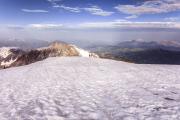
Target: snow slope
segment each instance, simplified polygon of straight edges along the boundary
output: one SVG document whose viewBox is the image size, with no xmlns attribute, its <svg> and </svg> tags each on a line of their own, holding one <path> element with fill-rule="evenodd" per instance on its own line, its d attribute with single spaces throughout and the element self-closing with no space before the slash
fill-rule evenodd
<svg viewBox="0 0 180 120">
<path fill-rule="evenodd" d="M 3 120 L 179 120 L 180 118 L 180 66 L 162 65 L 140 65 L 110 60 L 76 57 L 57 57 L 55 58 L 51 58 L 25 66 L 12 68 L 3 70 L 0 71 L 0 119 Z"/>
<path fill-rule="evenodd" d="M 80 56 L 85 57 L 89 57 L 90 55 L 91 54 L 87 51 L 77 47 L 74 45 L 70 45 L 72 46 L 77 50 Z"/>
</svg>

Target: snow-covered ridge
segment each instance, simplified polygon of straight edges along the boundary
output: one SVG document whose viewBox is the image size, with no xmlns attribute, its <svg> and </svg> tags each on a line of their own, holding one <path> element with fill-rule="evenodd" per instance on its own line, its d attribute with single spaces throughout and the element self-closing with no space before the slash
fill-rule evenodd
<svg viewBox="0 0 180 120">
<path fill-rule="evenodd" d="M 10 67 L 15 61 L 16 63 L 16 61 L 20 55 L 21 55 L 25 52 L 24 51 L 17 47 L 4 47 L 0 48 L 0 69 Z"/>
<path fill-rule="evenodd" d="M 179 120 L 180 116 L 180 75 L 179 77 L 180 70 L 180 66 L 162 65 L 140 65 L 111 60 L 99 59 L 90 59 L 83 57 L 54 57 L 25 66 L 12 68 L 0 71 L 0 120 L 17 120 L 32 119 L 37 120 L 41 119 L 46 120 L 118 120 Z"/>
<path fill-rule="evenodd" d="M 29 51 L 25 51 L 21 50 L 13 51 L 13 54 L 12 51 L 14 49 L 10 48 L 1 48 L 1 53 L 3 57 L 0 59 L 0 67 L 1 69 L 4 68 L 18 66 L 30 64 L 35 62 L 43 60 L 49 57 L 54 57 L 71 56 L 89 57 L 99 58 L 97 57 L 99 56 L 94 53 L 91 53 L 75 46 L 76 45 L 70 45 L 66 43 L 62 42 L 54 42 L 49 45 L 49 46 L 36 49 L 31 50 Z"/>
<path fill-rule="evenodd" d="M 5 58 L 12 53 L 11 50 L 12 49 L 18 49 L 15 47 L 3 47 L 1 48 L 0 49 L 0 57 Z"/>
<path fill-rule="evenodd" d="M 80 56 L 85 57 L 89 57 L 90 53 L 88 51 L 81 49 L 74 45 L 70 45 L 72 46 L 77 50 Z"/>
<path fill-rule="evenodd" d="M 82 57 L 93 57 L 98 58 L 99 56 L 97 54 L 89 52 L 90 51 L 85 50 L 80 48 L 75 45 L 63 43 L 55 42 L 54 42 L 47 47 L 38 48 L 37 50 L 40 51 L 51 49 L 56 48 L 54 49 L 59 49 L 61 44 L 62 45 L 63 45 L 67 47 L 71 47 L 71 49 L 75 49 L 81 58 Z"/>
<path fill-rule="evenodd" d="M 15 59 L 11 59 L 7 61 L 1 61 L 0 65 L 6 67 L 8 67 L 18 59 L 16 57 Z"/>
<path fill-rule="evenodd" d="M 70 46 L 72 46 L 78 51 L 79 55 L 79 56 L 84 57 L 93 57 L 98 58 L 99 56 L 97 54 L 89 52 L 89 51 L 76 47 L 78 46 L 72 45 Z"/>
</svg>

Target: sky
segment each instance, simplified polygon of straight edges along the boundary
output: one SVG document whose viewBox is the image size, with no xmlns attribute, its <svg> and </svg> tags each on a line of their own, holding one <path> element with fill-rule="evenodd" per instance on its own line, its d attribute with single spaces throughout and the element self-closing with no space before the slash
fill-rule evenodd
<svg viewBox="0 0 180 120">
<path fill-rule="evenodd" d="M 77 40 L 75 41 L 91 42 L 89 41 L 100 42 L 115 42 L 119 41 L 136 39 L 151 40 L 162 40 L 166 39 L 171 40 L 178 40 L 180 37 L 179 33 L 180 31 L 180 0 L 0 0 L 0 36 L 4 38 L 13 39 L 13 38 L 24 39 L 34 39 L 53 40 L 58 39 L 66 41 Z"/>
</svg>

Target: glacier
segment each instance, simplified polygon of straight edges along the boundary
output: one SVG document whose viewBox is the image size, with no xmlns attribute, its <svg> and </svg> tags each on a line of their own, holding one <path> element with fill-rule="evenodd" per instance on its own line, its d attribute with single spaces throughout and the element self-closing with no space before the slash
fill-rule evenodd
<svg viewBox="0 0 180 120">
<path fill-rule="evenodd" d="M 180 66 L 176 65 L 142 65 L 105 59 L 78 57 L 53 57 L 29 65 L 0 70 L 0 119 L 3 120 L 176 120 L 180 119 Z"/>
</svg>

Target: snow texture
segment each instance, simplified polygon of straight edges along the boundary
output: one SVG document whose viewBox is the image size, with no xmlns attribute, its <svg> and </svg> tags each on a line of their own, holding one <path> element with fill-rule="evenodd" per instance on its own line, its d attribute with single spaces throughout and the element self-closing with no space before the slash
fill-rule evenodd
<svg viewBox="0 0 180 120">
<path fill-rule="evenodd" d="M 11 51 L 10 50 L 14 48 L 11 48 L 11 47 L 2 47 L 2 48 L 0 48 L 0 57 L 5 58 L 9 55 L 11 54 Z M 15 48 L 14 49 L 15 49 Z"/>
<path fill-rule="evenodd" d="M 77 47 L 78 46 L 72 45 L 78 52 L 79 54 L 79 56 L 84 57 L 90 57 L 90 53 L 87 51 Z"/>
<path fill-rule="evenodd" d="M 140 65 L 110 60 L 78 57 L 58 57 L 56 58 L 50 58 L 30 65 L 2 70 L 0 72 L 0 120 L 180 120 L 180 66 L 166 65 Z"/>
<path fill-rule="evenodd" d="M 10 59 L 9 61 L 2 61 L 0 64 L 1 66 L 5 66 L 8 67 L 18 59 L 16 58 L 17 59 L 12 60 L 14 59 Z"/>
</svg>

